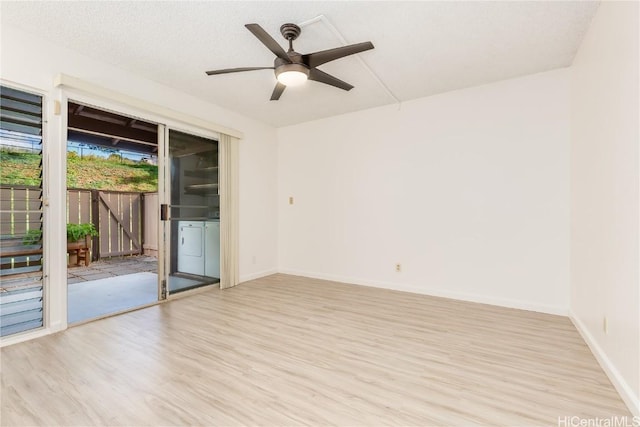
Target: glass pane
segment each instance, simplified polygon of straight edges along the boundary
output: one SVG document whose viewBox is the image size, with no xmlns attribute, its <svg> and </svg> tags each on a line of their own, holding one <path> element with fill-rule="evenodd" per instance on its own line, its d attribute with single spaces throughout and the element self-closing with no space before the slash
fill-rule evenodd
<svg viewBox="0 0 640 427">
<path fill-rule="evenodd" d="M 170 221 L 171 233 L 168 287 L 170 293 L 217 282 L 219 281 L 220 243 L 218 177 L 218 141 L 199 137 L 171 130 L 169 133 L 170 203 Z"/>
</svg>

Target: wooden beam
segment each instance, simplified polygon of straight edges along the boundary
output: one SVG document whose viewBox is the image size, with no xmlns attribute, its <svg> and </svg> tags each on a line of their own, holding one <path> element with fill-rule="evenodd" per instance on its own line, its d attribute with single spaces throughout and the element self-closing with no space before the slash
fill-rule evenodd
<svg viewBox="0 0 640 427">
<path fill-rule="evenodd" d="M 157 132 L 151 132 L 132 128 L 91 118 L 80 116 L 70 116 L 69 119 L 68 127 L 96 132 L 110 136 L 113 138 L 118 138 L 118 137 L 136 140 L 157 145 Z"/>
<path fill-rule="evenodd" d="M 73 131 L 80 133 L 97 136 L 105 138 L 113 138 L 113 136 L 108 134 L 77 128 L 72 127 L 68 127 L 68 130 Z M 155 147 L 157 150 L 157 143 L 152 143 L 133 139 L 124 137 L 119 137 L 120 140 L 142 145 L 147 146 Z"/>
</svg>

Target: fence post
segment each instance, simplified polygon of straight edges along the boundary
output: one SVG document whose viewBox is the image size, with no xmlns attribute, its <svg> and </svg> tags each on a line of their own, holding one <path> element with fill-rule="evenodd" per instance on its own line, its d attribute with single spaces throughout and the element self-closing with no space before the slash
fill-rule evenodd
<svg viewBox="0 0 640 427">
<path fill-rule="evenodd" d="M 144 254 L 145 227 L 145 207 L 146 199 L 144 193 L 140 193 L 139 216 L 140 220 L 140 232 L 139 236 L 140 240 L 140 255 Z"/>
<path fill-rule="evenodd" d="M 100 240 L 101 236 L 99 211 L 99 190 L 91 190 L 91 214 L 92 222 L 99 235 L 92 238 L 92 261 L 98 261 L 100 258 Z"/>
</svg>

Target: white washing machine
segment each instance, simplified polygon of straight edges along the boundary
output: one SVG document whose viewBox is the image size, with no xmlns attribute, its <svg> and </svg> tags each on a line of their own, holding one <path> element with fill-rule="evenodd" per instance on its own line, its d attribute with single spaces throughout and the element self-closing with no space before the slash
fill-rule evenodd
<svg viewBox="0 0 640 427">
<path fill-rule="evenodd" d="M 218 219 L 217 221 L 207 221 L 205 224 L 205 271 L 204 275 L 209 277 L 220 278 L 220 223 Z"/>
</svg>

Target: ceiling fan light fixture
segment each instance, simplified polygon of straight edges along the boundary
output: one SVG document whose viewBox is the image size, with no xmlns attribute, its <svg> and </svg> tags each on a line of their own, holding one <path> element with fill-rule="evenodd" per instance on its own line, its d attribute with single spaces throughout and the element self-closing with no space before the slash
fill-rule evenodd
<svg viewBox="0 0 640 427">
<path fill-rule="evenodd" d="M 297 86 L 305 83 L 308 79 L 309 73 L 309 69 L 303 65 L 293 63 L 295 64 L 286 64 L 276 68 L 275 73 L 278 81 L 282 84 L 286 86 Z"/>
<path fill-rule="evenodd" d="M 306 74 L 302 72 L 298 71 L 285 71 L 277 76 L 278 81 L 286 86 L 297 86 L 305 83 L 308 78 Z"/>
</svg>

